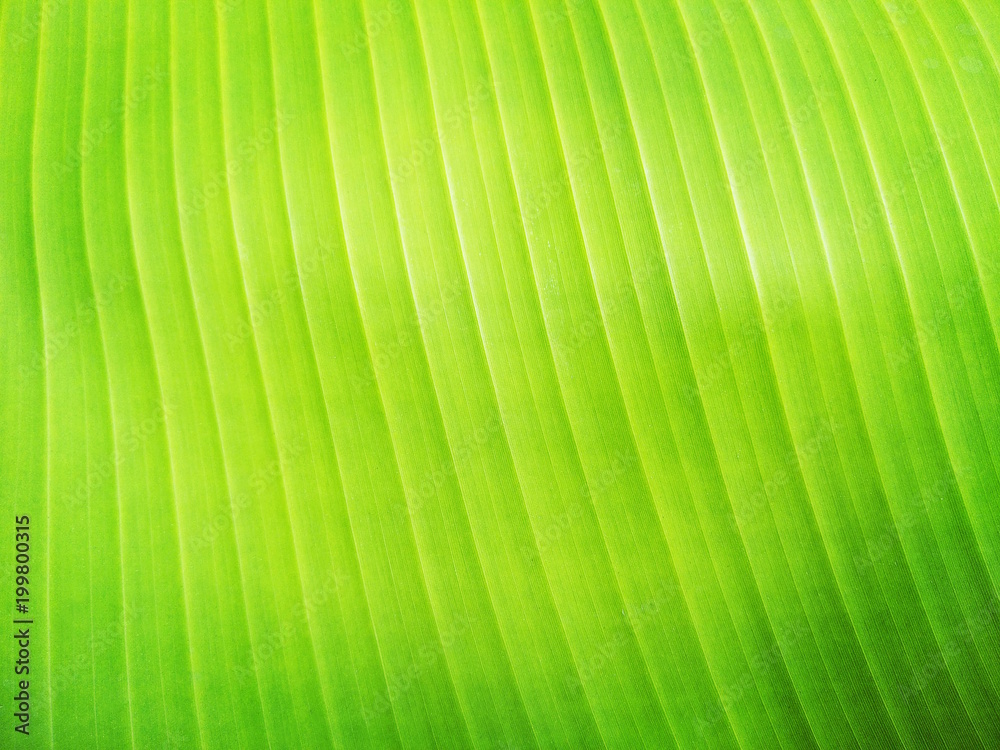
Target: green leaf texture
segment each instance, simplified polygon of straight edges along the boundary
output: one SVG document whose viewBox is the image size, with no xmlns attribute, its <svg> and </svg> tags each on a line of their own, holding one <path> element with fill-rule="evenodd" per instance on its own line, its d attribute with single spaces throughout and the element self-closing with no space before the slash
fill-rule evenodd
<svg viewBox="0 0 1000 750">
<path fill-rule="evenodd" d="M 0 649 L 0 747 L 66 750 L 282 748 L 1000 748 L 1000 5 L 990 0 L 0 0 L 0 608 L 4 621 L 30 616 L 30 733 L 17 732 L 16 625 L 4 625 Z M 30 516 L 29 613 L 15 611 L 15 517 Z"/>
</svg>

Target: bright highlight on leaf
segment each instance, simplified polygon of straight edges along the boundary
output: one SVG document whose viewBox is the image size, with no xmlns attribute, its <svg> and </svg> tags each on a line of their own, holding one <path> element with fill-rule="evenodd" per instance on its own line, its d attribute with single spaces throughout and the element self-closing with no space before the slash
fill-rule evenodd
<svg viewBox="0 0 1000 750">
<path fill-rule="evenodd" d="M 0 648 L 0 748 L 190 748 L 1000 748 L 1000 5 L 989 0 L 277 0 L 3 0 L 0 12 L 0 602 L 8 626 Z"/>
</svg>

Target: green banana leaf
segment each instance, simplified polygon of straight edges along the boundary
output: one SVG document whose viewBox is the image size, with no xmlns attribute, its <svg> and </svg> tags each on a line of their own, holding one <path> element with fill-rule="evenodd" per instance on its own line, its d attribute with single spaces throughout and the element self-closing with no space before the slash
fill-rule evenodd
<svg viewBox="0 0 1000 750">
<path fill-rule="evenodd" d="M 985 748 L 1000 746 L 1000 3 L 991 0 L 0 0 L 0 620 L 0 747 L 65 750 L 283 748 Z"/>
</svg>

